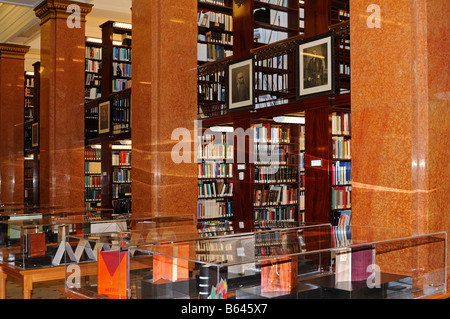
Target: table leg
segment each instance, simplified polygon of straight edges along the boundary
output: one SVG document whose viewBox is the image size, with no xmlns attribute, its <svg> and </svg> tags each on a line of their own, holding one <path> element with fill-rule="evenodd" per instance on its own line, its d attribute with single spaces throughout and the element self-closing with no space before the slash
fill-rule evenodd
<svg viewBox="0 0 450 319">
<path fill-rule="evenodd" d="M 6 283 L 7 275 L 4 273 L 2 268 L 0 266 L 0 299 L 6 299 Z"/>
<path fill-rule="evenodd" d="M 32 287 L 33 283 L 32 282 L 32 277 L 27 275 L 24 275 L 23 280 L 23 295 L 24 299 L 31 299 Z"/>
</svg>

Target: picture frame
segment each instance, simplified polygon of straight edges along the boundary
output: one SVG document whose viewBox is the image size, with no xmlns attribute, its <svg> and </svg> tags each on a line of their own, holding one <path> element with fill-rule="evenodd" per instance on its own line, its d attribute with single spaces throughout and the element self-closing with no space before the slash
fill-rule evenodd
<svg viewBox="0 0 450 319">
<path fill-rule="evenodd" d="M 32 147 L 39 147 L 39 123 L 37 122 L 32 124 L 32 137 L 31 135 L 32 141 Z"/>
<path fill-rule="evenodd" d="M 227 108 L 229 112 L 245 109 L 249 109 L 254 107 L 255 93 L 255 88 L 254 55 L 250 55 L 250 56 L 235 60 L 228 63 L 226 76 L 227 74 L 227 92 L 226 96 L 227 102 Z"/>
<path fill-rule="evenodd" d="M 110 101 L 105 101 L 107 102 L 100 103 L 99 106 L 99 134 L 109 133 L 110 131 Z"/>
<path fill-rule="evenodd" d="M 333 30 L 324 34 L 316 36 L 300 42 L 297 49 L 297 68 L 298 72 L 297 81 L 297 100 L 335 93 L 335 50 L 334 46 L 335 40 L 335 34 Z"/>
</svg>

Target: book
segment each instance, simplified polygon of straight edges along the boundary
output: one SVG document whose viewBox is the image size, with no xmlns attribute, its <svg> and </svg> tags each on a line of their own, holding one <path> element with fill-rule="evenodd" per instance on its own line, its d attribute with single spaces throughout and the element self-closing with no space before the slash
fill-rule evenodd
<svg viewBox="0 0 450 319">
<path fill-rule="evenodd" d="M 46 249 L 47 251 L 45 233 L 28 233 L 27 236 L 27 256 L 30 258 L 42 257 L 46 255 Z"/>
<path fill-rule="evenodd" d="M 98 294 L 108 296 L 113 299 L 127 299 L 128 295 L 128 290 L 130 286 L 129 277 L 130 263 L 128 251 L 104 251 L 98 253 Z"/>
</svg>

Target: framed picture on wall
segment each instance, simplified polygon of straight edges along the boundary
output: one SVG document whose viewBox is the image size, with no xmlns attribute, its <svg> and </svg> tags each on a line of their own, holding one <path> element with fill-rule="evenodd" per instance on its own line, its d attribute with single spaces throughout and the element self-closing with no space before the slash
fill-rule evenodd
<svg viewBox="0 0 450 319">
<path fill-rule="evenodd" d="M 39 145 L 39 123 L 33 123 L 32 126 L 32 147 L 38 147 Z"/>
<path fill-rule="evenodd" d="M 254 61 L 254 57 L 252 54 L 251 56 L 233 61 L 228 64 L 227 77 L 227 99 L 228 111 L 233 111 L 250 108 L 254 107 L 254 100 L 255 94 L 254 90 L 255 84 Z"/>
<path fill-rule="evenodd" d="M 309 98 L 310 97 L 335 93 L 335 77 L 334 32 L 328 32 L 328 33 L 311 38 L 304 41 L 300 42 L 297 55 L 298 59 L 297 99 Z"/>
<path fill-rule="evenodd" d="M 99 104 L 99 134 L 108 133 L 109 133 L 110 129 L 110 101 L 108 101 Z"/>
</svg>

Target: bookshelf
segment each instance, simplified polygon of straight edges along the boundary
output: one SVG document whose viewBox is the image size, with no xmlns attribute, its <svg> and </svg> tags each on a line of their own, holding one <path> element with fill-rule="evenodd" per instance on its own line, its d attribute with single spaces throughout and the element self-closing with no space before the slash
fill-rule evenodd
<svg viewBox="0 0 450 319">
<path fill-rule="evenodd" d="M 101 207 L 101 180 L 102 176 L 101 172 L 101 145 L 93 145 L 85 148 L 85 206 L 88 208 L 96 208 Z"/>
<path fill-rule="evenodd" d="M 233 228 L 232 224 L 233 212 L 233 173 L 234 143 L 227 140 L 226 130 L 229 126 L 218 126 L 200 130 L 198 137 L 198 164 L 198 209 L 197 213 L 198 223 L 198 229 L 201 236 L 221 235 L 232 232 Z"/>
<path fill-rule="evenodd" d="M 85 98 L 87 101 L 96 99 L 101 97 L 101 90 L 102 56 L 102 39 L 86 38 L 85 55 Z"/>
<path fill-rule="evenodd" d="M 332 156 L 331 179 L 331 198 L 332 220 L 333 226 L 349 226 L 351 219 L 351 194 L 352 190 L 351 165 L 351 113 L 347 110 L 340 110 L 331 112 L 332 142 Z"/>
<path fill-rule="evenodd" d="M 39 161 L 40 147 L 39 139 L 40 133 L 39 123 L 40 115 L 40 62 L 33 63 L 33 71 L 26 71 L 24 75 L 25 82 L 24 85 L 25 92 L 24 93 L 24 202 L 31 205 L 32 204 L 37 205 L 40 203 L 39 178 Z"/>
<path fill-rule="evenodd" d="M 116 214 L 127 214 L 131 213 L 131 155 L 132 157 L 130 141 L 122 141 L 112 146 L 112 206 Z"/>
<path fill-rule="evenodd" d="M 198 48 L 198 61 L 199 65 L 208 62 L 229 57 L 233 55 L 234 36 L 233 35 L 233 17 L 232 0 L 198 0 L 197 18 L 198 32 L 198 40 L 197 44 Z"/>
<path fill-rule="evenodd" d="M 304 150 L 304 125 L 287 123 L 279 124 L 280 118 L 275 116 L 275 120 L 260 122 L 253 124 L 254 135 L 253 168 L 253 202 L 254 226 L 258 229 L 268 229 L 294 227 L 303 221 L 305 199 Z M 304 117 L 283 117 L 282 120 L 287 122 L 291 119 L 304 119 Z"/>
<path fill-rule="evenodd" d="M 34 117 L 34 95 L 35 90 L 34 71 L 32 72 L 25 72 L 25 102 L 24 100 L 25 106 L 24 104 L 25 109 L 24 110 L 25 122 L 30 121 L 32 121 Z"/>
<path fill-rule="evenodd" d="M 100 27 L 102 31 L 102 66 L 101 73 L 102 77 L 101 86 L 101 92 L 102 96 L 109 96 L 110 94 L 131 88 L 132 82 L 132 75 L 131 66 L 132 56 L 131 41 L 132 29 L 131 24 L 115 21 L 108 21 L 103 24 Z"/>
<path fill-rule="evenodd" d="M 284 40 L 288 38 L 296 36 L 303 32 L 300 28 L 300 3 L 296 0 L 253 0 L 254 10 L 254 47 L 257 47 L 273 43 Z"/>
</svg>

